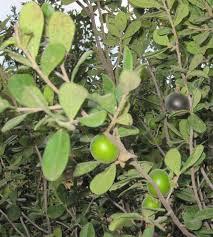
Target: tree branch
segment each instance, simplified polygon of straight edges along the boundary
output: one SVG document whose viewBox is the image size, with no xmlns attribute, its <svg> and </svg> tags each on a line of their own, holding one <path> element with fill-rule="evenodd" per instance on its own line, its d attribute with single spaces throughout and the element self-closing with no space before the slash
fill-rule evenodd
<svg viewBox="0 0 213 237">
<path fill-rule="evenodd" d="M 196 236 L 188 231 L 185 227 L 179 220 L 172 209 L 170 205 L 166 200 L 162 194 L 161 193 L 158 187 L 149 175 L 145 172 L 136 159 L 130 163 L 137 171 L 138 171 L 140 175 L 144 178 L 153 186 L 157 193 L 157 195 L 159 199 L 165 208 L 167 210 L 168 214 L 171 218 L 174 223 L 185 236 L 190 237 L 196 237 Z"/>
</svg>

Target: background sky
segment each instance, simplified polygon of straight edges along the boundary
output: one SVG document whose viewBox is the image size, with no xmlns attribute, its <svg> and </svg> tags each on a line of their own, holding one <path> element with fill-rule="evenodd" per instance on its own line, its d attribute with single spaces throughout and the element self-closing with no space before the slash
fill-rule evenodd
<svg viewBox="0 0 213 237">
<path fill-rule="evenodd" d="M 11 8 L 12 6 L 16 6 L 17 7 L 17 11 L 18 13 L 22 3 L 25 2 L 30 1 L 28 0 L 0 0 L 0 20 L 4 20 L 9 13 L 10 15 Z M 70 4 L 70 5 L 65 7 L 66 10 L 70 9 L 74 8 L 74 9 L 78 8 L 77 4 L 73 3 L 74 4 Z"/>
</svg>

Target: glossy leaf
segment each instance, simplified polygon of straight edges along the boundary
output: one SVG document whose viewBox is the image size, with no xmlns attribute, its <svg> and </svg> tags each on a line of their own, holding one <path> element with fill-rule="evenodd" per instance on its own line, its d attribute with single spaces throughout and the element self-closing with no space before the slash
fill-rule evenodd
<svg viewBox="0 0 213 237">
<path fill-rule="evenodd" d="M 95 169 L 100 163 L 101 162 L 95 161 L 88 161 L 90 162 L 85 162 L 77 164 L 74 171 L 73 175 L 74 177 L 78 177 L 88 173 Z"/>
<path fill-rule="evenodd" d="M 80 118 L 79 119 L 79 120 L 81 124 L 86 126 L 89 127 L 98 127 L 102 125 L 105 121 L 107 116 L 107 112 L 103 110 L 102 111 L 98 111 L 94 113 L 89 114 Z"/>
<path fill-rule="evenodd" d="M 167 167 L 177 175 L 179 175 L 181 166 L 181 156 L 180 152 L 175 148 L 173 148 L 169 150 L 166 154 L 165 159 L 165 163 Z"/>
<path fill-rule="evenodd" d="M 48 141 L 45 149 L 44 152 L 41 165 L 42 165 L 42 170 L 44 175 L 46 179 L 50 181 L 54 181 L 58 179 L 62 174 L 66 167 L 67 163 L 69 159 L 70 149 L 70 143 L 69 134 L 65 131 L 61 129 L 55 133 L 50 137 Z"/>
<path fill-rule="evenodd" d="M 116 165 L 114 164 L 112 164 L 102 172 L 96 175 L 92 180 L 90 184 L 90 188 L 91 192 L 92 192 L 97 195 L 101 195 L 105 193 L 109 190 L 113 183 L 115 179 L 116 173 Z"/>
<path fill-rule="evenodd" d="M 49 44 L 45 50 L 44 51 L 41 57 L 41 68 L 45 75 L 49 76 L 49 75 L 63 60 L 65 56 L 66 50 L 63 45 L 59 44 Z"/>
<path fill-rule="evenodd" d="M 34 2 L 30 2 L 26 4 L 25 4 L 22 9 L 20 13 L 19 22 L 19 24 L 21 32 L 21 40 L 24 45 L 29 51 L 34 58 L 37 56 L 39 50 L 41 38 L 42 36 L 44 24 L 44 18 L 43 13 L 39 5 Z"/>
<path fill-rule="evenodd" d="M 75 30 L 75 25 L 71 17 L 70 16 L 65 14 L 65 13 L 60 12 L 56 12 L 54 13 L 53 13 L 49 21 L 48 26 L 48 30 L 49 42 L 55 44 L 61 44 L 65 47 L 67 52 L 70 50 L 74 36 Z"/>
<path fill-rule="evenodd" d="M 86 89 L 82 86 L 75 83 L 64 83 L 61 87 L 59 93 L 59 100 L 62 107 L 65 113 L 68 117 L 70 119 L 74 119 L 77 114 L 83 103 L 87 97 L 88 93 Z"/>
</svg>

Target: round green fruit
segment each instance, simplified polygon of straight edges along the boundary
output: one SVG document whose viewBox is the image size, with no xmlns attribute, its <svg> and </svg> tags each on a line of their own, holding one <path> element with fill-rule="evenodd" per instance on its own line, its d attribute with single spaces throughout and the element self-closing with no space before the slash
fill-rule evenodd
<svg viewBox="0 0 213 237">
<path fill-rule="evenodd" d="M 147 195 L 143 201 L 142 203 L 142 207 L 145 208 L 153 209 L 157 209 L 161 207 L 161 203 L 156 199 L 149 195 Z"/>
<path fill-rule="evenodd" d="M 92 155 L 96 160 L 101 162 L 104 163 L 111 163 L 115 161 L 118 157 L 119 153 L 119 149 L 118 148 L 106 135 L 102 134 L 100 135 L 98 135 L 93 138 L 90 145 L 90 150 Z"/>
<path fill-rule="evenodd" d="M 174 92 L 176 93 L 172 93 L 166 97 L 165 102 L 165 106 L 167 111 L 171 112 L 175 112 L 183 110 L 189 110 L 190 108 L 190 106 L 188 98 L 184 95 L 180 93 Z"/>
<path fill-rule="evenodd" d="M 158 187 L 162 194 L 162 195 L 166 196 L 169 193 L 170 189 L 170 185 L 169 178 L 166 172 L 160 169 L 154 169 L 150 174 L 150 176 L 155 183 Z M 149 192 L 152 196 L 157 197 L 157 193 L 154 188 L 152 184 L 148 183 L 147 184 L 147 188 Z"/>
</svg>

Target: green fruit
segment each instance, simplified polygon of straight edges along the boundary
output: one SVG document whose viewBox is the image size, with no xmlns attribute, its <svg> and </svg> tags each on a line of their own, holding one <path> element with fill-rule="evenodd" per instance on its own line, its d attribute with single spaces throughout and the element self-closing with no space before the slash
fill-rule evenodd
<svg viewBox="0 0 213 237">
<path fill-rule="evenodd" d="M 148 123 L 148 124 L 151 129 L 155 129 L 157 126 L 155 118 L 151 118 Z"/>
<path fill-rule="evenodd" d="M 119 154 L 119 150 L 117 146 L 105 135 L 101 134 L 94 137 L 92 141 L 91 140 L 90 149 L 91 153 L 94 158 L 95 159 L 103 163 L 111 163 L 117 159 Z"/>
<path fill-rule="evenodd" d="M 143 201 L 142 203 L 142 207 L 145 208 L 153 209 L 157 209 L 161 207 L 161 203 L 156 199 L 149 195 L 147 195 Z"/>
<path fill-rule="evenodd" d="M 153 180 L 160 190 L 162 194 L 162 195 L 166 196 L 169 193 L 170 189 L 170 185 L 169 178 L 166 172 L 160 169 L 154 169 L 150 174 L 150 176 Z M 154 188 L 150 183 L 147 183 L 147 188 L 149 192 L 152 196 L 157 197 L 157 193 Z"/>
</svg>

